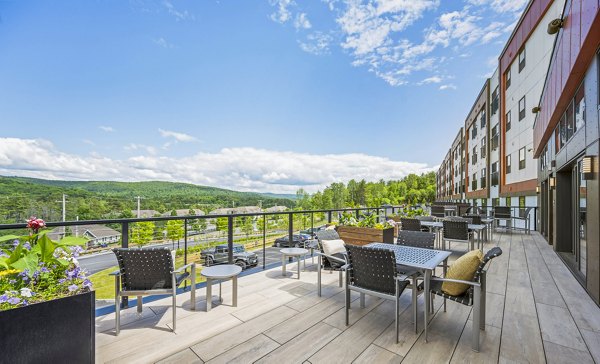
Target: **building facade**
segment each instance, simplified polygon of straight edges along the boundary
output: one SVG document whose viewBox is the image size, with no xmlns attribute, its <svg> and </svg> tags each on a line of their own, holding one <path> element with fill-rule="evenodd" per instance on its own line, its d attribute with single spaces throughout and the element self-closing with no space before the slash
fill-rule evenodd
<svg viewBox="0 0 600 364">
<path fill-rule="evenodd" d="M 579 280 L 593 299 L 600 305 L 600 194 L 598 160 L 600 152 L 600 85 L 600 0 L 568 0 L 562 12 L 557 15 L 554 30 L 557 36 L 544 86 L 534 129 L 533 146 L 535 156 L 538 160 L 537 167 L 537 181 L 539 190 L 540 218 L 539 230 Z"/>
<path fill-rule="evenodd" d="M 488 181 L 489 161 L 489 101 L 490 98 L 489 91 L 490 82 L 488 78 L 485 83 L 476 100 L 465 122 L 465 133 L 464 137 L 466 160 L 465 166 L 466 184 L 465 198 L 470 201 L 475 205 L 482 204 L 487 204 L 487 199 L 489 195 Z"/>
</svg>

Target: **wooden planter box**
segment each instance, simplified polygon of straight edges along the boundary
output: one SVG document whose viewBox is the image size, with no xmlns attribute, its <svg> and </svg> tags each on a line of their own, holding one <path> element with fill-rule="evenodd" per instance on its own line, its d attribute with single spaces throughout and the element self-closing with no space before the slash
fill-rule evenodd
<svg viewBox="0 0 600 364">
<path fill-rule="evenodd" d="M 392 243 L 394 242 L 394 228 L 380 229 L 348 226 L 347 226 L 342 225 L 337 227 L 337 231 L 340 237 L 346 244 L 357 245 L 363 245 L 375 242 Z"/>
<path fill-rule="evenodd" d="M 87 293 L 63 298 L 0 312 L 0 362 L 13 363 L 94 363 L 95 357 L 95 295 L 93 291 Z"/>
</svg>

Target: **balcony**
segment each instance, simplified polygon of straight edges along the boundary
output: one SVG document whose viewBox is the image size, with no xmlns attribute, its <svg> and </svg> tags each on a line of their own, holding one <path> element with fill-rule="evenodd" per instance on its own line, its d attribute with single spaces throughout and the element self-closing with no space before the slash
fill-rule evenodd
<svg viewBox="0 0 600 364">
<path fill-rule="evenodd" d="M 135 307 L 126 309 L 122 316 L 122 330 L 119 336 L 114 335 L 114 314 L 97 317 L 96 361 L 121 363 L 136 362 L 212 362 L 310 363 L 391 362 L 420 362 L 427 363 L 450 362 L 591 362 L 600 360 L 597 343 L 600 338 L 600 310 L 541 236 L 535 232 L 529 235 L 514 232 L 510 234 L 494 234 L 494 241 L 484 245 L 486 250 L 498 244 L 505 253 L 492 261 L 488 274 L 486 328 L 481 333 L 481 352 L 473 352 L 470 346 L 471 308 L 449 301 L 445 313 L 440 297 L 434 301 L 434 315 L 430 322 L 429 342 L 425 343 L 422 331 L 422 295 L 419 300 L 419 333 L 413 331 L 410 292 L 403 293 L 401 303 L 400 343 L 396 345 L 394 337 L 394 303 L 366 295 L 366 307 L 359 308 L 359 296 L 353 294 L 349 327 L 344 324 L 344 289 L 337 287 L 337 274 L 324 274 L 323 297 L 316 296 L 316 267 L 309 259 L 300 280 L 282 277 L 280 267 L 239 278 L 238 307 L 231 307 L 230 284 L 224 284 L 223 302 L 206 313 L 205 289 L 198 289 L 196 311 L 190 311 L 189 292 L 177 297 L 178 332 L 170 332 L 171 318 L 170 299 L 164 299 L 145 304 L 143 313 L 138 317 Z M 463 246 L 453 243 L 453 260 L 465 251 Z"/>
</svg>

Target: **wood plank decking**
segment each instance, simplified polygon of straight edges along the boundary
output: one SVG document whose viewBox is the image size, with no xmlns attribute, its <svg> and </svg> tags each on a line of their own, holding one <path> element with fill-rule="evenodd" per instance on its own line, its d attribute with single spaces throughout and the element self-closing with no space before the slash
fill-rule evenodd
<svg viewBox="0 0 600 364">
<path fill-rule="evenodd" d="M 366 308 L 360 308 L 355 294 L 350 326 L 344 326 L 344 292 L 337 284 L 337 274 L 323 274 L 323 297 L 316 296 L 316 271 L 309 261 L 300 281 L 288 271 L 288 277 L 282 277 L 280 267 L 240 278 L 238 307 L 231 307 L 230 283 L 224 283 L 224 302 L 206 313 L 205 289 L 197 290 L 197 311 L 190 310 L 189 292 L 178 296 L 178 316 L 177 333 L 172 333 L 170 298 L 145 304 L 143 314 L 138 317 L 135 307 L 122 312 L 122 334 L 114 337 L 114 314 L 97 318 L 96 357 L 98 363 L 252 363 L 444 363 L 600 363 L 600 309 L 591 299 L 540 235 L 536 233 L 529 235 L 514 233 L 494 233 L 494 241 L 486 244 L 486 250 L 493 245 L 499 245 L 505 253 L 493 261 L 488 274 L 486 330 L 481 333 L 481 353 L 475 353 L 470 349 L 471 309 L 449 301 L 447 313 L 441 310 L 441 299 L 435 299 L 435 314 L 431 322 L 429 342 L 425 344 L 422 333 L 422 295 L 419 299 L 419 334 L 413 332 L 409 290 L 402 295 L 400 343 L 395 343 L 393 321 L 394 303 L 367 296 Z M 458 257 L 466 247 L 455 243 L 452 247 Z"/>
</svg>

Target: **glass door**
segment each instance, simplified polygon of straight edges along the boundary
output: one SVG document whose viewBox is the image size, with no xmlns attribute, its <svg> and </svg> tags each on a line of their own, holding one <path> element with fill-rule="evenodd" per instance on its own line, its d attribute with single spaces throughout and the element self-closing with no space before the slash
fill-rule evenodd
<svg viewBox="0 0 600 364">
<path fill-rule="evenodd" d="M 586 225 L 587 221 L 586 212 L 587 185 L 582 172 L 582 162 L 580 159 L 573 168 L 572 175 L 572 215 L 573 221 L 572 251 L 575 261 L 575 267 L 582 277 L 586 278 L 587 256 L 587 236 Z"/>
</svg>

